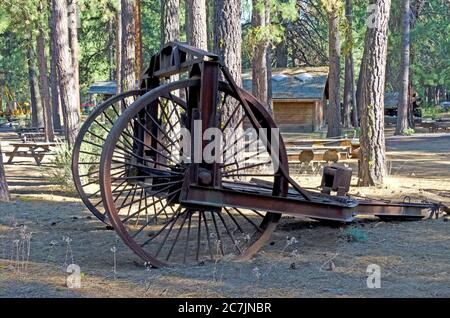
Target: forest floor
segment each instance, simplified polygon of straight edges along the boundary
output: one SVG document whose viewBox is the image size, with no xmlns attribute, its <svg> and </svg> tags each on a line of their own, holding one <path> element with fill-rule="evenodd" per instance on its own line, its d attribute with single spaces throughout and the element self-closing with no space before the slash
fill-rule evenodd
<svg viewBox="0 0 450 318">
<path fill-rule="evenodd" d="M 31 160 L 21 158 L 14 164 L 5 166 L 13 202 L 0 204 L 0 297 L 435 297 L 439 296 L 450 297 L 450 224 L 444 218 L 411 222 L 382 222 L 376 219 L 362 219 L 349 226 L 330 226 L 307 220 L 283 218 L 270 243 L 252 260 L 244 262 L 223 261 L 192 266 L 155 269 L 147 269 L 114 233 L 93 217 L 76 196 L 62 192 L 60 187 L 47 181 L 44 168 L 37 167 Z M 450 134 L 436 134 L 421 133 L 406 137 L 391 137 L 388 129 L 387 147 L 390 173 L 384 186 L 375 188 L 351 188 L 352 193 L 379 198 L 403 199 L 407 195 L 415 199 L 427 199 L 450 204 Z M 66 288 L 66 266 L 71 263 L 79 264 L 82 274 L 81 289 Z M 371 263 L 381 267 L 381 289 L 369 289 L 366 284 L 367 268 Z M 312 187 L 320 184 L 320 175 L 298 172 L 295 177 L 303 186 Z M 0 133 L 3 153 L 9 150 L 8 144 L 15 136 L 10 133 Z M 294 244 L 286 243 L 293 237 L 297 238 Z M 111 251 L 112 247 L 117 247 L 116 254 Z"/>
</svg>

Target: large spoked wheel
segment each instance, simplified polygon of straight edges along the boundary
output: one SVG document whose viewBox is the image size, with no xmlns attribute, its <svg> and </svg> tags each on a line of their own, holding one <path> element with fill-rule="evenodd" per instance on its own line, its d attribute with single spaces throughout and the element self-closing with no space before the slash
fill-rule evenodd
<svg viewBox="0 0 450 318">
<path fill-rule="evenodd" d="M 133 90 L 113 97 L 100 104 L 88 117 L 82 126 L 76 140 L 73 148 L 72 163 L 72 173 L 75 186 L 83 202 L 96 217 L 104 223 L 108 223 L 105 212 L 100 192 L 99 176 L 99 172 L 101 152 L 104 146 L 104 142 L 108 134 L 114 123 L 126 108 L 145 92 L 144 90 Z"/>
<path fill-rule="evenodd" d="M 100 182 L 104 205 L 109 218 L 117 233 L 130 248 L 145 261 L 156 267 L 174 263 L 199 262 L 227 257 L 247 258 L 255 254 L 270 237 L 282 215 L 264 211 L 250 210 L 229 206 L 221 208 L 197 210 L 183 206 L 179 199 L 185 177 L 190 168 L 189 155 L 184 152 L 185 138 L 180 132 L 191 127 L 193 112 L 188 105 L 200 90 L 200 80 L 190 79 L 161 86 L 145 94 L 128 108 L 116 122 L 106 140 L 101 159 Z M 219 128 L 223 132 L 223 163 L 220 167 L 223 187 L 244 186 L 249 185 L 254 177 L 273 185 L 269 194 L 276 196 L 285 196 L 287 192 L 287 181 L 279 171 L 283 165 L 287 172 L 287 158 L 284 145 L 280 142 L 279 165 L 275 164 L 270 147 L 262 145 L 257 138 L 251 137 L 259 132 L 253 129 L 249 116 L 233 91 L 227 84 L 219 83 L 219 100 L 217 113 L 221 115 Z M 253 116 L 261 126 L 269 130 L 277 127 L 270 116 L 252 96 L 241 90 Z"/>
</svg>

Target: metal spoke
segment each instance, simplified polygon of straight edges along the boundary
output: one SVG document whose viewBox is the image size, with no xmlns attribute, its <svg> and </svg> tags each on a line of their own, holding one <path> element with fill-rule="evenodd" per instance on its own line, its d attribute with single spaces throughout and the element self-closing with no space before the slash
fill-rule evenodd
<svg viewBox="0 0 450 318">
<path fill-rule="evenodd" d="M 169 259 L 174 248 L 178 240 L 180 234 L 182 230 L 187 219 L 187 215 L 188 215 L 187 211 L 185 209 L 185 216 L 178 230 L 175 238 L 166 258 L 166 260 L 170 260 Z"/>
<path fill-rule="evenodd" d="M 237 243 L 232 233 L 229 229 L 226 223 L 224 218 L 223 217 L 219 211 L 218 216 L 223 224 L 225 228 L 227 233 L 231 239 L 239 254 L 243 253 L 242 252 Z"/>
<path fill-rule="evenodd" d="M 188 225 L 186 241 L 185 246 L 184 256 L 183 259 L 183 263 L 186 263 L 186 259 L 189 246 L 190 233 L 191 227 L 192 212 L 189 210 L 187 210 L 187 212 L 189 215 Z"/>
<path fill-rule="evenodd" d="M 258 232 L 262 232 L 262 229 L 258 226 L 242 212 L 238 209 L 234 207 L 232 208 L 236 211 L 242 216 L 251 224 L 253 225 Z"/>
<path fill-rule="evenodd" d="M 219 229 L 217 225 L 216 218 L 215 220 L 214 212 L 210 211 L 213 221 L 213 222 L 217 235 L 219 247 L 222 255 L 224 255 L 223 245 L 224 243 L 221 237 Z"/>
<path fill-rule="evenodd" d="M 235 224 L 241 233 L 244 233 L 243 229 L 241 227 L 232 214 L 228 209 L 224 207 L 223 209 L 225 210 L 228 215 L 232 220 Z"/>
</svg>

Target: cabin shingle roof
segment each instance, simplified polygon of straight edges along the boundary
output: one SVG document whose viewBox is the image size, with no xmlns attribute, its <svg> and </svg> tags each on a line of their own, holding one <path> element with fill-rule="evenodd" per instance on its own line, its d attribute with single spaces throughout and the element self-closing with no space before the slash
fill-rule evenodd
<svg viewBox="0 0 450 318">
<path fill-rule="evenodd" d="M 116 82 L 112 81 L 100 81 L 94 83 L 89 87 L 88 94 L 96 94 L 115 95 L 117 92 L 117 87 Z"/>
<path fill-rule="evenodd" d="M 273 99 L 321 100 L 323 98 L 328 77 L 328 67 L 300 67 L 298 68 L 280 68 L 272 70 L 272 91 Z M 250 70 L 242 74 L 243 88 L 251 93 L 252 87 L 252 75 Z"/>
</svg>

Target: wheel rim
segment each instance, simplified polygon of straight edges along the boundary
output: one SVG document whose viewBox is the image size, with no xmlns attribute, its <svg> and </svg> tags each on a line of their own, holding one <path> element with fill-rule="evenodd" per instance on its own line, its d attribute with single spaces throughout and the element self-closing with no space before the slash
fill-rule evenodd
<svg viewBox="0 0 450 318">
<path fill-rule="evenodd" d="M 200 80 L 186 80 L 159 87 L 144 95 L 127 109 L 114 125 L 106 140 L 101 159 L 100 174 L 100 183 L 106 211 L 117 233 L 130 248 L 145 261 L 156 267 L 174 263 L 209 260 L 216 260 L 225 256 L 248 258 L 258 251 L 274 230 L 281 215 L 262 211 L 252 211 L 231 207 L 215 210 L 192 210 L 177 203 L 177 196 L 181 190 L 184 174 L 189 165 L 178 162 L 171 157 L 180 139 L 172 139 L 169 133 L 175 130 L 175 125 L 182 127 L 188 112 L 182 98 L 175 96 L 189 96 L 189 89 L 199 85 Z M 266 162 L 260 164 L 247 162 L 258 157 L 265 158 L 268 152 L 245 157 L 239 162 L 234 159 L 241 156 L 236 152 L 245 150 L 236 146 L 236 151 L 230 160 L 225 159 L 221 171 L 224 182 L 236 183 L 236 178 L 265 177 L 274 183 L 273 195 L 285 197 L 287 190 L 287 181 L 277 170 L 268 175 Z M 225 83 L 219 86 L 221 101 L 218 106 L 223 108 L 229 98 L 233 99 L 236 108 L 221 120 L 221 131 L 233 124 L 239 127 L 246 122 L 244 111 L 236 96 Z M 242 91 L 240 91 L 263 127 L 276 128 L 275 123 L 256 99 Z M 117 166 L 122 166 L 123 171 L 127 173 L 122 179 L 112 176 L 111 169 Z M 281 140 L 280 164 L 287 167 L 287 158 Z M 142 129 L 146 135 L 150 135 L 150 142 L 135 132 Z M 119 186 L 119 190 L 114 190 L 123 180 L 128 180 L 129 186 Z M 243 136 L 237 136 L 245 140 L 247 133 L 242 129 Z M 131 179 L 138 180 L 130 187 Z M 229 119 L 238 114 L 240 119 Z M 172 116 L 168 116 L 170 109 Z"/>
<path fill-rule="evenodd" d="M 98 219 L 107 224 L 108 223 L 100 191 L 100 185 L 98 173 L 100 166 L 101 151 L 110 129 L 122 112 L 125 109 L 140 96 L 146 92 L 143 90 L 135 90 L 117 95 L 110 98 L 95 108 L 95 109 L 88 117 L 81 127 L 74 144 L 72 154 L 72 174 L 76 190 L 85 205 Z"/>
</svg>

